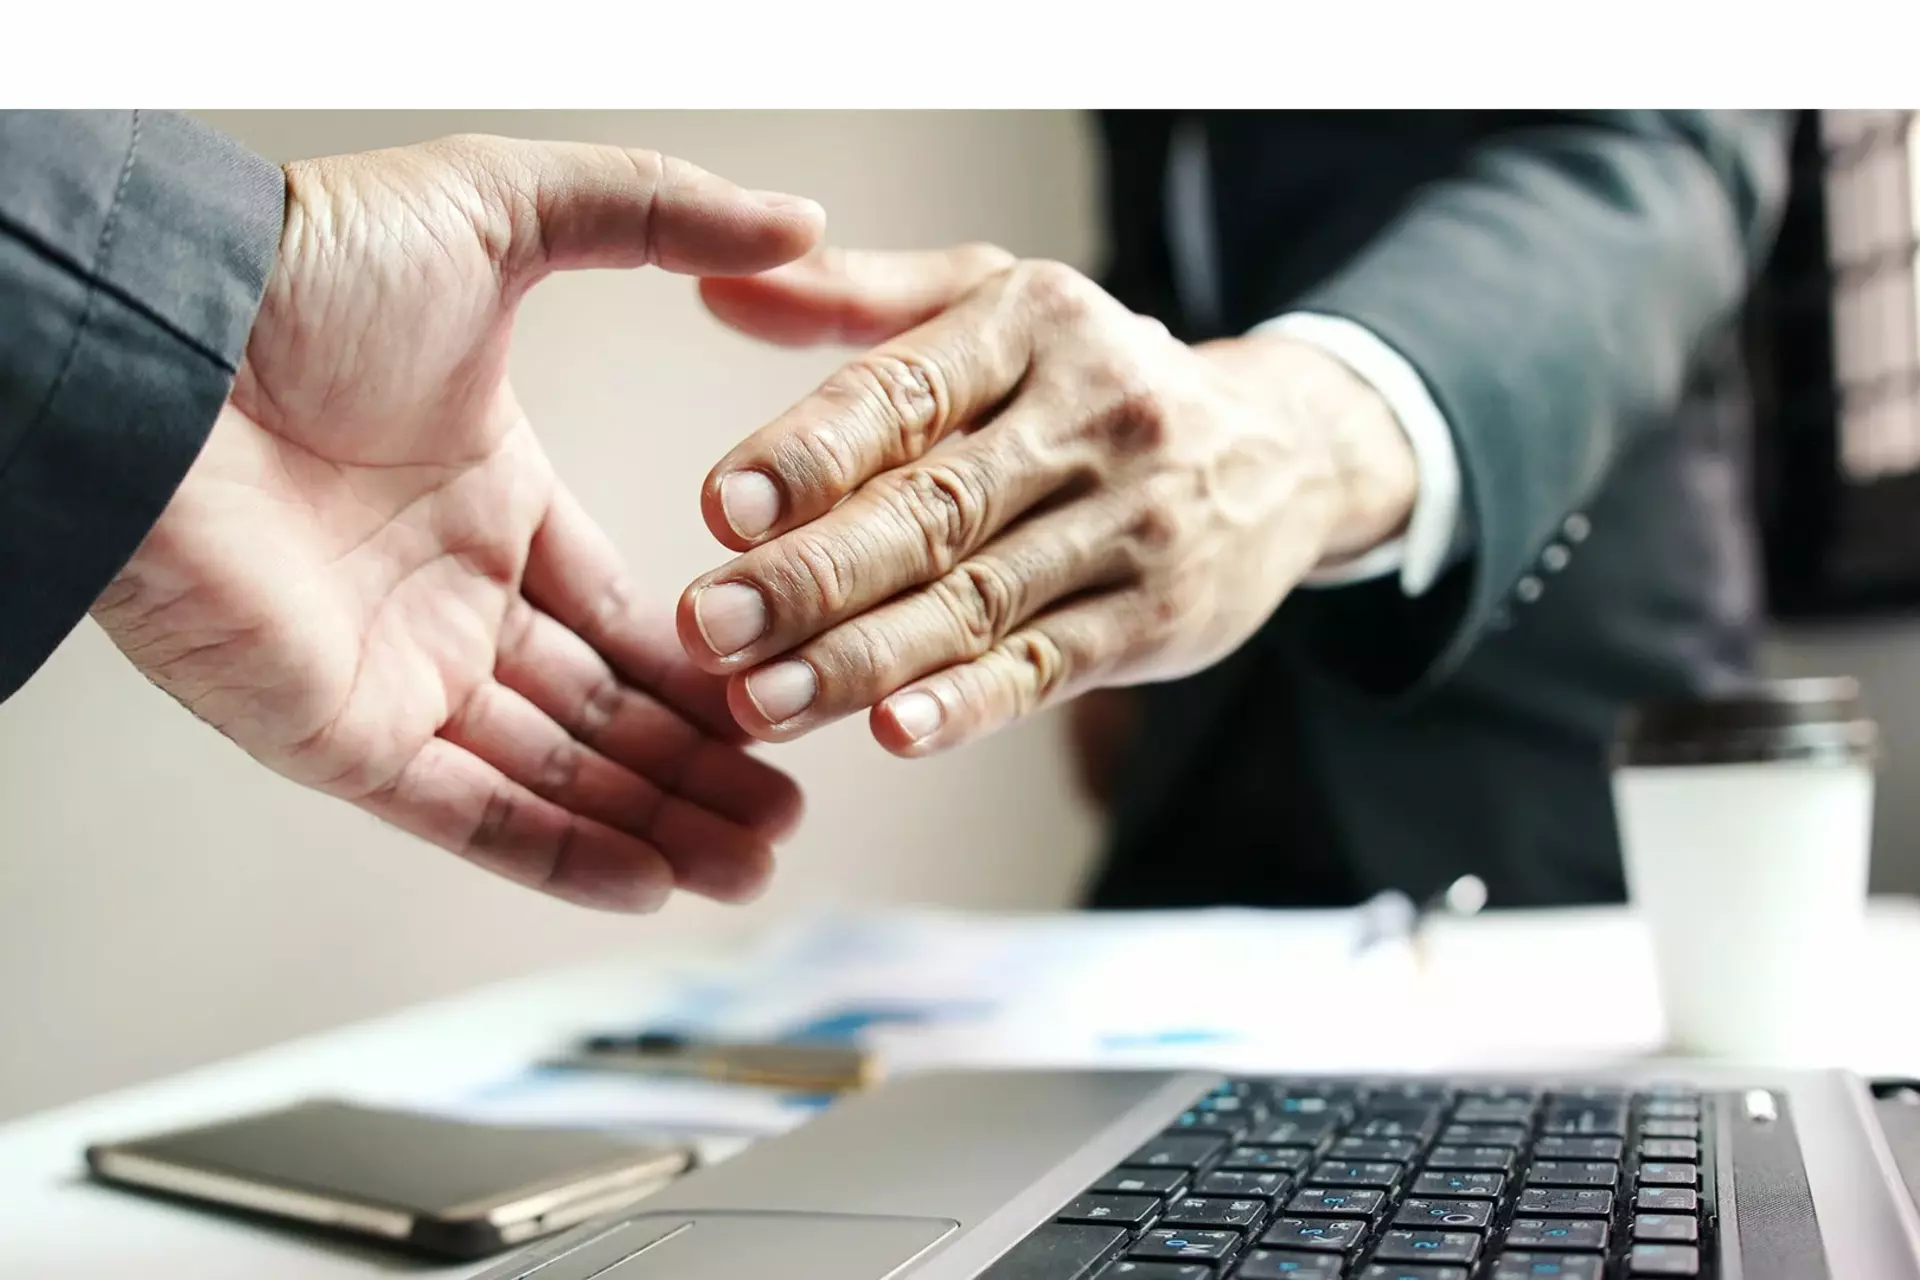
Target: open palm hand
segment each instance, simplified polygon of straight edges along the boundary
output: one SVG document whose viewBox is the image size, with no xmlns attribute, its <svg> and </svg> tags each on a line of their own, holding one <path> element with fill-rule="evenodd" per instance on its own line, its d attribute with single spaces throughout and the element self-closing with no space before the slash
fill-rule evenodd
<svg viewBox="0 0 1920 1280">
<path fill-rule="evenodd" d="M 586 905 L 641 910 L 657 907 L 675 887 L 731 900 L 755 893 L 770 870 L 771 846 L 799 817 L 799 791 L 786 776 L 746 754 L 725 703 L 724 680 L 698 672 L 682 655 L 669 618 L 636 603 L 618 552 L 557 479 L 506 377 L 508 344 L 518 299 L 551 270 L 650 265 L 701 276 L 757 272 L 800 256 L 819 238 L 821 214 L 810 202 L 746 192 L 674 159 L 616 148 L 463 138 L 290 166 L 283 245 L 233 391 L 202 454 L 154 530 L 93 612 L 147 677 L 268 766 L 512 878 Z"/>
</svg>

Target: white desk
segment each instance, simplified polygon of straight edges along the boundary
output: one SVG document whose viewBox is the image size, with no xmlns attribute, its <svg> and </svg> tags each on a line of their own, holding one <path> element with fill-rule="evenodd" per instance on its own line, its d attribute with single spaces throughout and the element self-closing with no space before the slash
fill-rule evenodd
<svg viewBox="0 0 1920 1280">
<path fill-rule="evenodd" d="M 639 1009 L 670 955 L 656 952 L 615 963 L 536 976 L 287 1045 L 0 1127 L 0 1274 L 44 1280 L 174 1280 L 344 1280 L 394 1274 L 465 1276 L 487 1264 L 438 1267 L 94 1187 L 82 1179 L 80 1153 L 85 1143 L 220 1117 L 317 1094 L 388 1094 L 430 1088 L 457 1089 L 500 1077 L 578 1032 Z M 1640 928 L 1621 911 L 1582 911 L 1500 914 L 1444 928 L 1435 934 L 1427 981 L 1462 998 L 1461 1010 L 1478 1010 L 1474 1036 L 1458 1067 L 1562 1069 L 1646 1056 L 1655 1050 L 1659 1033 L 1650 960 Z M 1835 1058 L 1867 1074 L 1920 1075 L 1920 1010 L 1895 980 L 1920 975 L 1920 901 L 1876 902 L 1869 931 L 1868 972 L 1859 987 L 1835 995 L 1859 1033 Z M 669 958 L 681 970 L 704 957 L 676 951 Z"/>
</svg>

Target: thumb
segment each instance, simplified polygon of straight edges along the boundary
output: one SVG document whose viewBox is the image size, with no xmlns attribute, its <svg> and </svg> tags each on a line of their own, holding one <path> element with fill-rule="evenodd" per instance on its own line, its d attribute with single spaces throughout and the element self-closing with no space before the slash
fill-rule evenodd
<svg viewBox="0 0 1920 1280">
<path fill-rule="evenodd" d="M 941 251 L 907 252 L 851 251 L 823 248 L 785 267 L 755 276 L 703 280 L 699 289 L 709 310 L 724 323 L 748 335 L 781 345 L 801 346 L 828 343 L 865 347 L 884 342 L 940 314 L 992 277 L 1011 267 L 1017 260 L 1007 251 L 990 245 L 972 244 Z"/>
<path fill-rule="evenodd" d="M 716 275 L 759 272 L 796 259 L 817 245 L 826 216 L 816 202 L 786 194 L 750 191 L 684 161 L 652 151 L 603 145 L 477 137 L 449 139 L 439 145 L 498 206 L 510 230 L 512 264 L 534 278 L 556 270 L 653 266 L 681 274 Z"/>
</svg>

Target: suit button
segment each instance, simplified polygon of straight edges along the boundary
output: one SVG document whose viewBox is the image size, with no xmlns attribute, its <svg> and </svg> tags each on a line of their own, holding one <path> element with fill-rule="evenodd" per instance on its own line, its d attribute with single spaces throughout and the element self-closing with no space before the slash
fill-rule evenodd
<svg viewBox="0 0 1920 1280">
<path fill-rule="evenodd" d="M 1557 573 L 1566 566 L 1570 557 L 1570 552 L 1566 546 L 1556 543 L 1545 547 L 1540 558 L 1543 569 L 1550 573 Z"/>
<path fill-rule="evenodd" d="M 1578 544 L 1588 536 L 1591 527 L 1588 518 L 1582 514 L 1576 513 L 1567 517 L 1563 523 L 1562 532 L 1569 543 Z"/>
<path fill-rule="evenodd" d="M 1523 603 L 1531 603 L 1540 598 L 1543 590 L 1543 584 L 1539 578 L 1529 575 L 1520 579 L 1516 584 L 1514 590 L 1515 596 Z"/>
</svg>

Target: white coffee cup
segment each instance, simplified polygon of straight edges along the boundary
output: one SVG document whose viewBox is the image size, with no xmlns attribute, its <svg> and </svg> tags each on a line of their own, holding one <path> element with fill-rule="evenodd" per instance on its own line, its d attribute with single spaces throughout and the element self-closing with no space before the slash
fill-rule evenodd
<svg viewBox="0 0 1920 1280">
<path fill-rule="evenodd" d="M 1671 1051 L 1685 1055 L 1799 1064 L 1836 1063 L 1852 1033 L 1849 1002 L 1835 995 L 1858 987 L 1856 961 L 1864 929 L 1878 731 L 1862 713 L 1857 683 L 1842 678 L 1764 683 L 1730 694 L 1642 706 L 1627 715 L 1614 758 L 1614 797 L 1630 901 L 1650 931 Z"/>
</svg>

